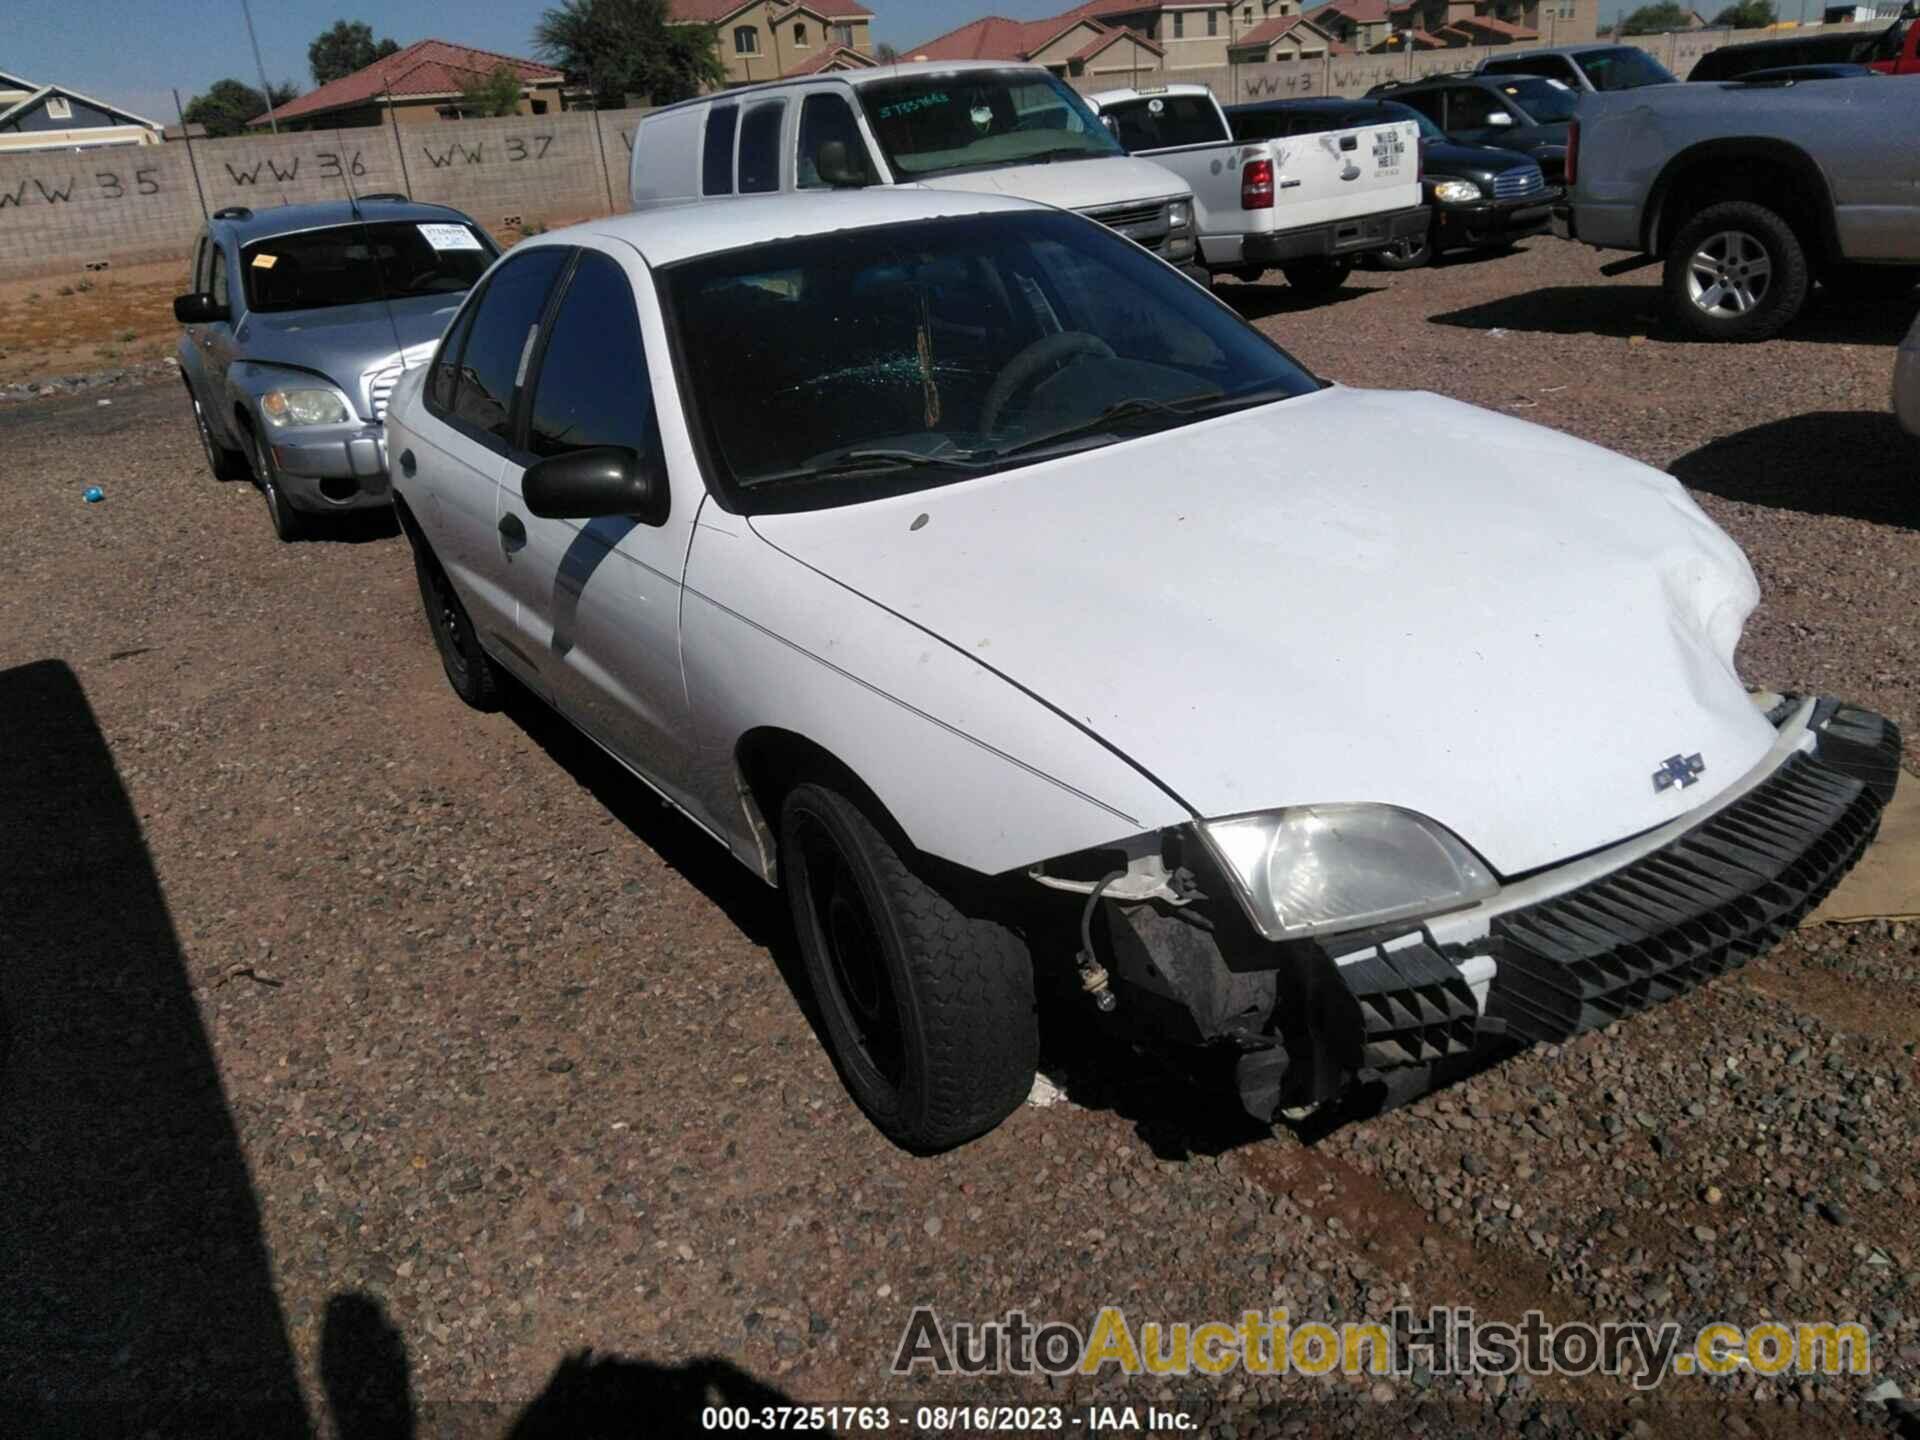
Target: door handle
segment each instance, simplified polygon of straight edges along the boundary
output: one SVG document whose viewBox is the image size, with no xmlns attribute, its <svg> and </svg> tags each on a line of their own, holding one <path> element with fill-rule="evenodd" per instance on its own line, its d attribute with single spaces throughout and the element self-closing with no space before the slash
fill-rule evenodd
<svg viewBox="0 0 1920 1440">
<path fill-rule="evenodd" d="M 401 453 L 399 462 L 402 473 L 406 476 L 411 477 L 416 473 L 417 465 L 413 452 L 409 449 Z"/>
<path fill-rule="evenodd" d="M 524 547 L 527 542 L 527 533 L 523 523 L 517 515 L 509 513 L 502 516 L 497 527 L 502 537 L 505 548 L 511 550 Z"/>
</svg>

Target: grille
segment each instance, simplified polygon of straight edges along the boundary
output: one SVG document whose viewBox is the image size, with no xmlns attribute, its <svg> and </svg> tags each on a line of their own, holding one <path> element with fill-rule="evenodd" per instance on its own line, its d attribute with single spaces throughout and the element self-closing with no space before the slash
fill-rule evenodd
<svg viewBox="0 0 1920 1440">
<path fill-rule="evenodd" d="M 1492 930 L 1497 968 L 1488 1013 L 1506 1020 L 1512 1032 L 1530 1041 L 1557 1042 L 1667 999 L 1764 951 L 1828 893 L 1864 850 L 1879 826 L 1880 787 L 1821 756 L 1795 755 L 1769 780 L 1667 846 L 1581 889 L 1494 920 Z M 1854 711 L 1856 729 L 1871 721 L 1893 732 L 1890 722 Z"/>
<path fill-rule="evenodd" d="M 1392 949 L 1374 945 L 1338 956 L 1338 976 L 1358 1009 L 1360 1065 L 1375 1070 L 1427 1063 L 1474 1050 L 1480 1014 L 1470 986 L 1455 965 L 1423 940 Z"/>
<path fill-rule="evenodd" d="M 1143 205 L 1114 207 L 1087 211 L 1088 216 L 1114 229 L 1165 222 L 1164 205 L 1156 203 Z"/>
<path fill-rule="evenodd" d="M 1543 192 L 1547 189 L 1542 171 L 1536 166 L 1529 166 L 1494 176 L 1492 194 L 1496 200 L 1507 200 L 1520 199 Z"/>
<path fill-rule="evenodd" d="M 391 394 L 404 372 L 404 367 L 397 362 L 370 375 L 367 381 L 369 407 L 373 420 L 378 421 L 383 419 Z"/>
</svg>

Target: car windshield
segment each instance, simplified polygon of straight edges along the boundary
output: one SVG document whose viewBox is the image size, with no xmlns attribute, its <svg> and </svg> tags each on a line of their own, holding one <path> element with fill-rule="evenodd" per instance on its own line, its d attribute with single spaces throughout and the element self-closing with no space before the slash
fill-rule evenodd
<svg viewBox="0 0 1920 1440">
<path fill-rule="evenodd" d="M 1673 74 L 1646 52 L 1630 45 L 1578 53 L 1576 59 L 1595 91 L 1602 92 L 1624 90 L 1659 84 L 1677 83 Z"/>
<path fill-rule="evenodd" d="M 902 179 L 971 169 L 1050 161 L 1098 158 L 1123 154 L 1119 144 L 1074 91 L 1050 75 L 1030 70 L 972 70 L 919 75 L 861 86 L 856 90 L 875 136 L 896 176 Z"/>
<path fill-rule="evenodd" d="M 1498 93 L 1509 98 L 1537 124 L 1549 124 L 1571 120 L 1574 116 L 1578 97 L 1576 92 L 1564 82 L 1544 77 L 1516 77 L 1498 82 Z"/>
<path fill-rule="evenodd" d="M 662 273 L 686 387 L 731 504 L 746 513 L 826 507 L 934 486 L 1285 399 L 1319 388 L 1316 380 L 1274 344 L 1165 263 L 1101 226 L 1056 212 L 1019 212 L 921 221 L 783 240 L 671 266 Z"/>
<path fill-rule="evenodd" d="M 462 222 L 382 222 L 352 223 L 272 237 L 247 244 L 241 252 L 249 310 L 268 313 L 343 306 L 427 295 L 454 295 L 468 290 L 495 256 L 491 246 L 476 228 Z"/>
</svg>

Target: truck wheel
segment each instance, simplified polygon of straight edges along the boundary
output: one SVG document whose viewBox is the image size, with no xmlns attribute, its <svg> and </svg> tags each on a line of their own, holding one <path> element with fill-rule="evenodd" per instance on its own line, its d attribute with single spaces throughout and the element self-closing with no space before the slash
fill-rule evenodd
<svg viewBox="0 0 1920 1440">
<path fill-rule="evenodd" d="M 1664 276 L 1669 303 L 1681 328 L 1703 340 L 1748 341 L 1769 338 L 1786 326 L 1801 310 L 1810 280 L 1804 251 L 1792 228 L 1778 214 L 1755 202 L 1731 201 L 1708 206 L 1683 225 L 1670 243 Z"/>
<path fill-rule="evenodd" d="M 251 478 L 251 471 L 245 453 L 221 446 L 213 436 L 203 408 L 190 383 L 185 381 L 193 420 L 210 471 L 216 480 L 231 481 Z"/>
<path fill-rule="evenodd" d="M 1351 259 L 1314 259 L 1292 262 L 1281 267 L 1288 284 L 1310 296 L 1326 296 L 1338 291 L 1345 283 L 1353 268 Z"/>
<path fill-rule="evenodd" d="M 1039 1050 L 1031 961 L 1021 939 L 997 921 L 967 914 L 910 868 L 894 844 L 853 801 L 828 784 L 806 782 L 788 792 L 781 809 L 780 863 L 802 956 L 837 1066 L 850 1092 L 878 1129 L 903 1148 L 922 1153 L 950 1148 L 990 1130 L 1021 1104 L 1031 1089 Z"/>
<path fill-rule="evenodd" d="M 1830 267 L 1821 277 L 1821 286 L 1836 297 L 1852 299 L 1881 299 L 1906 297 L 1920 281 L 1920 267 L 1889 265 L 1841 264 Z"/>
<path fill-rule="evenodd" d="M 1403 237 L 1387 248 L 1374 253 L 1370 258 L 1373 263 L 1383 270 L 1396 272 L 1413 270 L 1426 266 L 1434 258 L 1429 236 L 1424 234 L 1417 238 Z"/>
<path fill-rule="evenodd" d="M 504 673 L 479 644 L 473 625 L 449 578 L 422 538 L 416 538 L 410 525 L 407 534 L 412 547 L 417 579 L 430 630 L 451 687 L 468 706 L 483 712 L 498 711 L 504 702 Z"/>
</svg>

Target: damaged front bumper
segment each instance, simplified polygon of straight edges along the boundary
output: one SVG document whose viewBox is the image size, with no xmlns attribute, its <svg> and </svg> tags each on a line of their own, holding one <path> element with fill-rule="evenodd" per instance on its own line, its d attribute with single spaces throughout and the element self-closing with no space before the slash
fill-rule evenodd
<svg viewBox="0 0 1920 1440">
<path fill-rule="evenodd" d="M 1898 727 L 1878 715 L 1831 699 L 1784 700 L 1771 713 L 1780 735 L 1763 760 L 1706 808 L 1594 854 L 1511 881 L 1485 902 L 1438 917 L 1314 941 L 1265 943 L 1227 923 L 1148 904 L 1103 901 L 1111 957 L 1132 1003 L 1159 1000 L 1162 1018 L 1177 1010 L 1190 1040 L 1238 1045 L 1240 1098 L 1263 1121 L 1280 1109 L 1322 1103 L 1360 1086 L 1381 1087 L 1390 1104 L 1417 1095 L 1496 1044 L 1560 1042 L 1677 995 L 1769 948 L 1829 892 L 1869 845 L 1897 781 L 1901 747 Z"/>
</svg>

